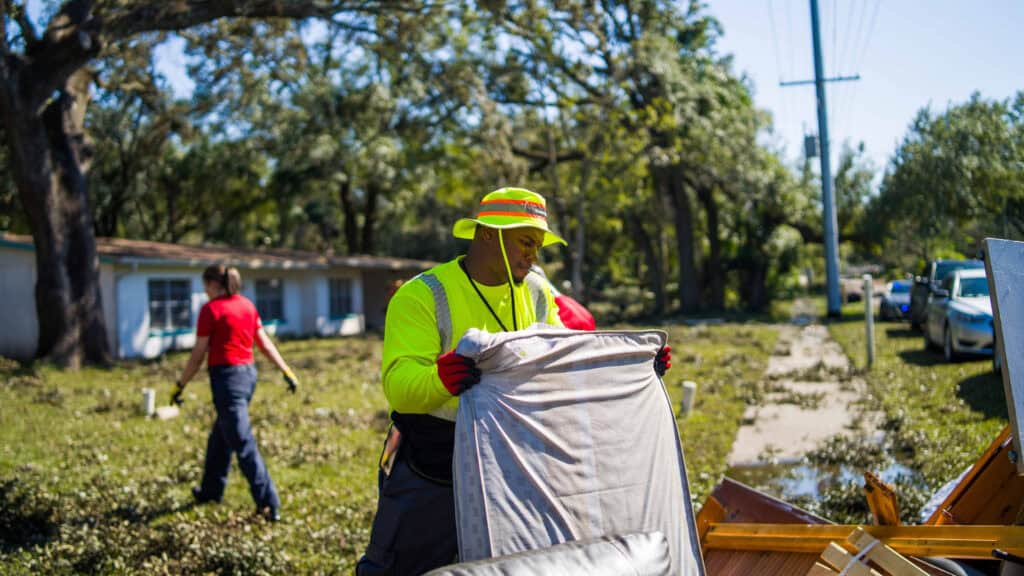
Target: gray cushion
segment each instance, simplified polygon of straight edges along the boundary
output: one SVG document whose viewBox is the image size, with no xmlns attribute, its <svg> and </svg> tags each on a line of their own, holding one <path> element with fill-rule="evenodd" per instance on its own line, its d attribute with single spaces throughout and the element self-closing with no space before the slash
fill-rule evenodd
<svg viewBox="0 0 1024 576">
<path fill-rule="evenodd" d="M 608 536 L 592 540 L 569 542 L 545 548 L 490 559 L 452 565 L 429 572 L 427 576 L 498 576 L 521 575 L 566 576 L 662 576 L 670 574 L 670 558 L 666 539 L 660 532 Z"/>
</svg>

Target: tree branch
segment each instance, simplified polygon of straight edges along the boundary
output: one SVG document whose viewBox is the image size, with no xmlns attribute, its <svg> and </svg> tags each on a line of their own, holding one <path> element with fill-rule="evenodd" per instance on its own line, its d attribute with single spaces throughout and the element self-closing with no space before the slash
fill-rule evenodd
<svg viewBox="0 0 1024 576">
<path fill-rule="evenodd" d="M 140 1 L 96 7 L 94 0 L 68 0 L 51 22 L 44 37 L 39 44 L 26 76 L 30 79 L 30 102 L 37 108 L 59 88 L 73 72 L 98 55 L 105 44 L 149 31 L 178 31 L 227 17 L 268 18 L 317 18 L 332 19 L 343 12 L 372 16 L 391 11 L 417 11 L 433 9 L 433 4 L 420 5 L 408 0 L 260 0 L 211 2 L 207 0 Z M 352 28 L 356 26 L 337 22 L 340 27 Z"/>
<path fill-rule="evenodd" d="M 548 153 L 544 152 L 538 152 L 515 146 L 512 146 L 512 150 L 515 155 L 531 160 L 541 162 L 540 168 L 545 167 L 552 159 Z M 582 151 L 577 150 L 554 157 L 555 162 L 560 162 L 580 160 L 586 156 Z"/>
<path fill-rule="evenodd" d="M 186 0 L 174 2 L 143 2 L 112 11 L 104 15 L 105 25 L 105 35 L 111 38 L 121 38 L 148 31 L 177 31 L 227 17 L 262 18 L 285 18 L 296 19 L 315 18 L 332 19 L 337 15 L 345 12 L 375 16 L 387 11 L 403 11 L 416 12 L 426 9 L 432 9 L 432 5 L 423 6 L 407 0 L 388 2 L 381 0 L 262 0 L 210 2 L 206 0 Z"/>
<path fill-rule="evenodd" d="M 0 0 L 0 79 L 6 75 L 6 56 L 9 55 L 9 48 L 6 31 L 7 25 L 7 0 Z"/>
<path fill-rule="evenodd" d="M 19 27 L 25 42 L 26 46 L 30 51 L 39 41 L 39 37 L 27 14 L 27 9 L 25 5 L 13 4 L 13 16 Z"/>
</svg>

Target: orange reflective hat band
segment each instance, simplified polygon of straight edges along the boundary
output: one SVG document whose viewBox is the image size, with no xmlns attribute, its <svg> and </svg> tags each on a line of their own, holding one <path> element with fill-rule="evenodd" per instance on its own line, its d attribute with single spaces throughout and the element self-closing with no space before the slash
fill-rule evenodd
<svg viewBox="0 0 1024 576">
<path fill-rule="evenodd" d="M 480 203 L 481 209 L 477 216 L 478 218 L 484 216 L 527 216 L 533 218 L 546 220 L 547 214 L 545 205 L 540 203 L 523 200 L 510 200 L 502 199 L 500 200 L 485 200 Z"/>
</svg>

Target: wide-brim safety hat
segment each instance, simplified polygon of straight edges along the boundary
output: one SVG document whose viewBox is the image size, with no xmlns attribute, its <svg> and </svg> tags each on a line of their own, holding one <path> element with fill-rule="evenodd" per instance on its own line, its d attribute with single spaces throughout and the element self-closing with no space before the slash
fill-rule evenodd
<svg viewBox="0 0 1024 576">
<path fill-rule="evenodd" d="M 548 224 L 547 217 L 546 202 L 542 195 L 523 188 L 502 188 L 487 194 L 481 201 L 475 218 L 464 218 L 457 221 L 453 228 L 453 236 L 462 239 L 473 239 L 477 225 L 498 229 L 535 228 L 544 231 L 543 247 L 557 243 L 567 244 L 565 240 L 552 231 Z"/>
</svg>

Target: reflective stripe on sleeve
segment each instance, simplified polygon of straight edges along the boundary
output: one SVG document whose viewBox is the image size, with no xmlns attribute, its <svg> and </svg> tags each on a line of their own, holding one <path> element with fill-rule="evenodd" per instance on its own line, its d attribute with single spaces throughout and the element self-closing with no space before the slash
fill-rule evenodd
<svg viewBox="0 0 1024 576">
<path fill-rule="evenodd" d="M 439 279 L 434 274 L 422 274 L 418 277 L 430 288 L 434 300 L 436 321 L 440 338 L 440 349 L 439 354 L 443 354 L 449 351 L 452 337 L 452 320 L 446 292 Z"/>
<path fill-rule="evenodd" d="M 544 288 L 544 280 L 537 274 L 532 271 L 524 278 L 534 303 L 535 313 L 535 322 L 547 324 L 548 311 L 547 306 L 547 299 Z"/>
</svg>

